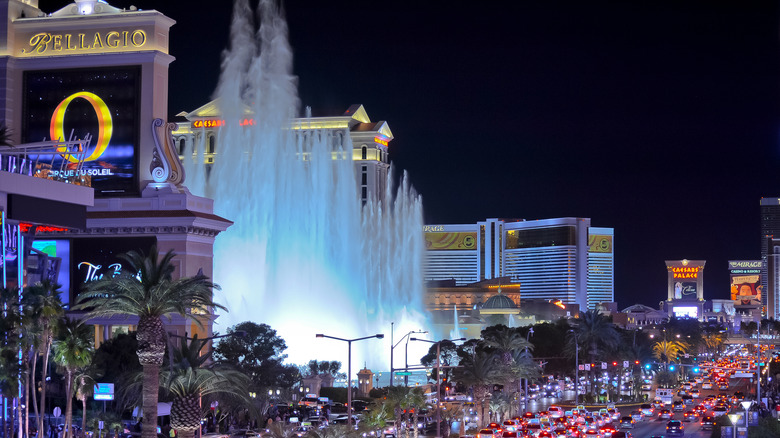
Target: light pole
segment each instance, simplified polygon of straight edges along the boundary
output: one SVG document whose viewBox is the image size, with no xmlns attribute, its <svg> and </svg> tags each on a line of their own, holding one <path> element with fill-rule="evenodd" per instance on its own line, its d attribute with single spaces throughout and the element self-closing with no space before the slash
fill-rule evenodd
<svg viewBox="0 0 780 438">
<path fill-rule="evenodd" d="M 577 332 L 574 330 L 569 330 L 569 332 L 573 334 L 575 342 L 575 381 L 574 385 L 575 393 L 575 404 L 579 404 L 579 384 L 578 369 L 579 371 L 578 355 L 579 351 L 578 336 Z"/>
<path fill-rule="evenodd" d="M 419 330 L 411 331 L 404 335 L 396 344 L 392 344 L 393 341 L 392 336 L 392 325 L 395 323 L 391 323 L 391 344 L 390 367 L 390 386 L 393 386 L 394 373 L 393 354 L 394 350 L 404 339 L 408 337 L 412 334 L 427 334 L 428 331 Z M 408 339 L 406 344 L 405 361 L 405 367 L 404 371 L 408 371 Z M 405 386 L 408 386 L 408 376 L 405 376 Z"/>
<path fill-rule="evenodd" d="M 524 412 L 527 412 L 528 399 L 527 401 L 528 394 L 527 390 L 528 386 L 528 381 L 527 376 L 524 380 Z M 533 327 L 531 327 L 528 332 L 526 336 L 526 339 L 527 343 L 530 343 L 529 338 L 534 332 Z M 528 349 L 527 345 L 524 350 L 526 353 Z"/>
<path fill-rule="evenodd" d="M 439 438 L 441 437 L 441 432 L 440 428 L 441 424 L 441 409 L 440 394 L 441 396 L 440 385 L 441 380 L 440 373 L 441 366 L 440 363 L 440 350 L 441 342 L 447 339 L 443 339 L 439 341 L 434 341 L 412 337 L 410 340 L 413 341 L 419 341 L 431 343 L 437 345 L 437 356 L 436 361 L 437 376 L 436 381 L 437 388 L 436 401 L 437 405 L 436 410 L 436 431 L 437 429 L 436 437 Z M 452 339 L 449 341 L 465 341 L 465 338 L 459 338 L 457 339 Z"/>
<path fill-rule="evenodd" d="M 752 403 L 752 401 L 742 401 L 741 404 L 745 411 L 745 417 L 744 415 L 745 423 L 745 428 L 746 434 L 749 427 L 749 409 Z M 735 429 L 736 431 L 736 427 L 735 425 Z"/>
<path fill-rule="evenodd" d="M 733 437 L 736 438 L 737 436 L 737 421 L 739 420 L 740 416 L 739 414 L 729 414 L 728 416 L 731 421 L 733 429 Z"/>
<path fill-rule="evenodd" d="M 316 334 L 316 338 L 326 338 L 343 341 L 348 343 L 348 374 L 347 397 L 347 404 L 348 426 L 352 427 L 352 406 L 351 369 L 351 346 L 352 342 L 368 339 L 375 338 L 381 339 L 384 338 L 384 334 L 380 334 L 352 339 L 347 339 L 320 334 Z"/>
</svg>

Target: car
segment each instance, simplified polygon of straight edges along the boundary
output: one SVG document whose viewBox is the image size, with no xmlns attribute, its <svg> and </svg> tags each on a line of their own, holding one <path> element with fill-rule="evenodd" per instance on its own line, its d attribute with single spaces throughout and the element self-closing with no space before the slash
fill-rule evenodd
<svg viewBox="0 0 780 438">
<path fill-rule="evenodd" d="M 678 412 L 678 411 L 682 411 L 684 410 L 684 406 L 683 401 L 674 401 L 672 407 L 673 411 Z"/>
<path fill-rule="evenodd" d="M 548 408 L 549 416 L 552 418 L 556 419 L 564 416 L 564 410 L 561 408 L 557 406 L 551 406 Z"/>
<path fill-rule="evenodd" d="M 645 416 L 641 410 L 635 410 L 631 411 L 631 416 L 634 421 L 635 422 L 644 420 Z"/>
<path fill-rule="evenodd" d="M 625 431 L 615 431 L 611 436 L 611 438 L 633 438 L 633 436 L 631 432 Z"/>
<path fill-rule="evenodd" d="M 709 390 L 713 389 L 713 386 L 711 382 L 707 381 L 705 382 L 703 382 L 701 386 L 701 389 L 705 389 Z"/>
<path fill-rule="evenodd" d="M 690 422 L 695 421 L 699 415 L 697 411 L 693 410 L 688 410 L 683 413 L 683 421 Z"/>
<path fill-rule="evenodd" d="M 652 405 L 650 404 L 641 404 L 640 409 L 645 416 L 648 417 L 654 415 L 654 410 Z"/>
<path fill-rule="evenodd" d="M 504 431 L 501 435 L 502 438 L 517 438 L 518 436 L 517 432 L 515 431 Z"/>
<path fill-rule="evenodd" d="M 728 390 L 729 388 L 729 387 L 728 383 L 719 383 L 718 385 L 718 389 L 721 390 Z"/>
<path fill-rule="evenodd" d="M 622 416 L 619 423 L 619 428 L 623 429 L 624 428 L 633 428 L 634 426 L 635 421 L 633 417 L 631 416 Z"/>
<path fill-rule="evenodd" d="M 709 430 L 713 429 L 715 421 L 715 417 L 708 415 L 704 415 L 706 416 L 703 416 L 700 422 L 701 429 L 705 430 L 705 429 Z"/>
<path fill-rule="evenodd" d="M 651 391 L 652 389 L 652 385 L 650 384 L 642 384 L 641 386 L 641 390 L 644 391 Z"/>
<path fill-rule="evenodd" d="M 692 390 L 691 390 L 690 394 L 692 398 L 700 398 L 700 392 L 698 389 L 694 389 Z"/>
<path fill-rule="evenodd" d="M 669 436 L 684 436 L 684 426 L 681 421 L 677 420 L 672 420 L 667 423 L 666 430 L 666 434 Z"/>
<path fill-rule="evenodd" d="M 659 419 L 664 419 L 671 420 L 673 417 L 673 412 L 668 409 L 663 409 L 661 410 L 660 410 L 658 415 Z"/>
<path fill-rule="evenodd" d="M 477 438 L 494 438 L 494 431 L 491 429 L 484 428 L 486 429 L 481 429 L 477 434 Z"/>
<path fill-rule="evenodd" d="M 720 416 L 725 415 L 727 414 L 729 409 L 725 406 L 715 406 L 712 412 L 712 416 L 716 417 Z"/>
</svg>

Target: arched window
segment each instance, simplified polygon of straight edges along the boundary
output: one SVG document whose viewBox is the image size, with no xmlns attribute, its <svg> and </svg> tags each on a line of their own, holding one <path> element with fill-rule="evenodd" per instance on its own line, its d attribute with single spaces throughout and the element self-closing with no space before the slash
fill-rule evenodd
<svg viewBox="0 0 780 438">
<path fill-rule="evenodd" d="M 208 142 L 207 153 L 211 154 L 215 153 L 215 139 L 214 135 L 209 135 L 208 140 Z"/>
<path fill-rule="evenodd" d="M 366 160 L 367 158 L 367 146 L 365 145 L 363 145 L 361 150 L 361 154 L 362 160 Z"/>
<path fill-rule="evenodd" d="M 181 138 L 179 141 L 179 155 L 184 155 L 186 143 L 184 138 Z"/>
</svg>

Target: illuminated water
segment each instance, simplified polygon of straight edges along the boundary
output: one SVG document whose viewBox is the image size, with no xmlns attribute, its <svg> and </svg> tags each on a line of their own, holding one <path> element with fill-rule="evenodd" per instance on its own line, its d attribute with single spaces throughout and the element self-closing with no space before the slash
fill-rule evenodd
<svg viewBox="0 0 780 438">
<path fill-rule="evenodd" d="M 346 342 L 315 338 L 316 332 L 347 339 L 385 333 L 385 340 L 369 339 L 353 345 L 353 373 L 366 363 L 375 370 L 389 368 L 391 321 L 395 322 L 395 335 L 424 327 L 421 265 L 424 249 L 422 230 L 421 200 L 409 186 L 405 175 L 398 190 L 388 189 L 387 199 L 373 200 L 361 209 L 349 135 L 345 132 L 317 131 L 302 136 L 289 129 L 292 115 L 299 114 L 296 79 L 292 74 L 292 54 L 288 43 L 286 23 L 269 0 L 260 2 L 261 21 L 258 33 L 246 0 L 237 1 L 231 33 L 231 50 L 226 54 L 217 95 L 226 125 L 218 130 L 217 157 L 208 177 L 202 165 L 203 144 L 196 145 L 198 159 L 186 163 L 189 190 L 215 199 L 215 213 L 236 223 L 218 237 L 215 246 L 214 281 L 222 286 L 222 301 L 230 311 L 218 318 L 216 331 L 249 320 L 270 325 L 287 341 L 288 363 L 306 364 L 310 359 L 342 361 L 346 372 Z M 241 126 L 237 121 L 246 117 L 245 108 L 254 114 L 255 126 Z M 422 352 L 421 357 L 429 346 L 420 342 Z"/>
</svg>

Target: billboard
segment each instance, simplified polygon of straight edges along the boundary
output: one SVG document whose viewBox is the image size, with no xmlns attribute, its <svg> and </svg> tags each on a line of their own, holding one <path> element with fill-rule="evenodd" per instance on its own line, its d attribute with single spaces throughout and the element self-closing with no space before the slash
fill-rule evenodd
<svg viewBox="0 0 780 438">
<path fill-rule="evenodd" d="M 743 260 L 739 261 L 729 261 L 731 300 L 747 305 L 754 301 L 761 302 L 762 289 L 761 280 L 761 273 L 763 266 L 763 262 L 759 260 L 752 260 L 748 261 Z"/>
<path fill-rule="evenodd" d="M 141 72 L 139 65 L 109 68 L 26 71 L 23 79 L 22 142 L 29 143 L 51 140 L 63 141 L 90 139 L 90 143 L 84 153 L 83 163 L 73 156 L 65 154 L 31 156 L 39 163 L 35 169 L 45 177 L 64 179 L 79 177 L 95 189 L 95 196 L 118 196 L 138 193 L 139 107 Z"/>
<path fill-rule="evenodd" d="M 694 306 L 674 306 L 673 309 L 673 313 L 675 317 L 680 318 L 689 318 L 698 319 L 698 307 Z"/>
<path fill-rule="evenodd" d="M 613 236 L 609 235 L 589 235 L 588 240 L 589 252 L 596 253 L 612 253 Z"/>
<path fill-rule="evenodd" d="M 477 236 L 477 232 L 425 232 L 424 234 L 426 249 L 429 250 L 475 250 L 477 247 L 476 242 Z"/>
</svg>

